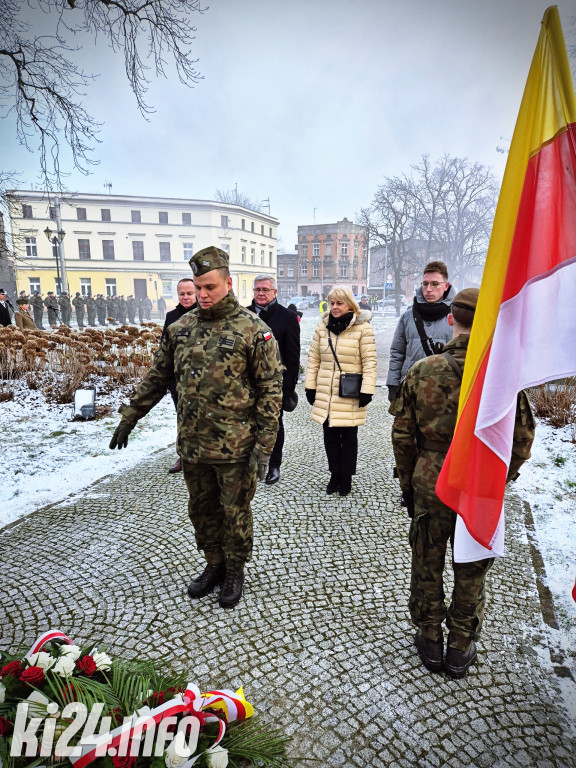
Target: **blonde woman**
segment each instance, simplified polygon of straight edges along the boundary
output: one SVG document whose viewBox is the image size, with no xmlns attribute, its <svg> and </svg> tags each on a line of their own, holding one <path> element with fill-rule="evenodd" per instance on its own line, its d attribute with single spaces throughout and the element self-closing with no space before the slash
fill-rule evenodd
<svg viewBox="0 0 576 768">
<path fill-rule="evenodd" d="M 350 289 L 346 286 L 335 286 L 327 297 L 329 310 L 323 314 L 315 332 L 308 358 L 305 381 L 306 396 L 312 407 L 311 418 L 323 425 L 325 446 L 331 478 L 326 489 L 327 494 L 339 493 L 341 497 L 350 494 L 352 477 L 356 472 L 358 445 L 357 427 L 366 423 L 366 408 L 375 392 L 377 364 L 374 332 L 370 324 L 371 312 L 360 309 Z M 362 384 L 357 398 L 344 398 L 339 395 L 340 373 L 362 373 Z"/>
</svg>

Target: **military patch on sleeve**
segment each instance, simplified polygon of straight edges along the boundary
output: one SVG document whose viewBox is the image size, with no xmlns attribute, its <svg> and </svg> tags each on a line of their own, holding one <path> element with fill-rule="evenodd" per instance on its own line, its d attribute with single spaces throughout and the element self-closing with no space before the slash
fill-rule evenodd
<svg viewBox="0 0 576 768">
<path fill-rule="evenodd" d="M 264 332 L 263 333 L 263 340 L 266 341 L 272 338 L 272 334 L 270 331 L 266 331 Z"/>
<path fill-rule="evenodd" d="M 217 343 L 218 347 L 223 347 L 229 349 L 234 349 L 236 340 L 233 336 L 227 336 L 221 335 L 219 338 Z"/>
</svg>

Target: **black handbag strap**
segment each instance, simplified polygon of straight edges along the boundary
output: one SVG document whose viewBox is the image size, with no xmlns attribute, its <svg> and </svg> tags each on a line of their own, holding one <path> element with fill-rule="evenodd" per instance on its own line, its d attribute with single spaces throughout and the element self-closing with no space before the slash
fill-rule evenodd
<svg viewBox="0 0 576 768">
<path fill-rule="evenodd" d="M 416 328 L 420 337 L 423 349 L 427 357 L 442 352 L 443 343 L 435 342 L 426 334 L 422 317 L 417 308 L 417 303 L 415 299 L 413 306 L 413 316 Z"/>
<path fill-rule="evenodd" d="M 336 362 L 338 366 L 340 373 L 342 373 L 342 370 L 331 341 L 330 331 L 328 331 L 328 342 L 333 355 Z"/>
</svg>

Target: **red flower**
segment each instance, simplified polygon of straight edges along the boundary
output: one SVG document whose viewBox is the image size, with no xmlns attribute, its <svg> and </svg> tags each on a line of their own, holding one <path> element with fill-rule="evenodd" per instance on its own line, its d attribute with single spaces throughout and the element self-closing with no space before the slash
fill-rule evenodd
<svg viewBox="0 0 576 768">
<path fill-rule="evenodd" d="M 151 699 L 154 706 L 159 706 L 165 703 L 165 693 L 164 691 L 160 691 L 152 694 Z"/>
<path fill-rule="evenodd" d="M 97 667 L 92 656 L 87 655 L 82 658 L 76 661 L 76 668 L 81 672 L 90 677 L 97 671 Z"/>
<path fill-rule="evenodd" d="M 14 660 L 5 665 L 0 671 L 0 677 L 3 677 L 9 675 L 16 677 L 20 677 L 22 673 L 22 665 L 20 660 Z"/>
<path fill-rule="evenodd" d="M 0 715 L 0 736 L 6 736 L 13 732 L 13 722 L 6 718 Z"/>
<path fill-rule="evenodd" d="M 25 669 L 22 673 L 20 677 L 21 680 L 31 686 L 36 686 L 40 685 L 43 681 L 45 676 L 44 671 L 41 667 L 36 666 L 32 666 Z"/>
<path fill-rule="evenodd" d="M 75 689 L 72 683 L 68 683 L 61 688 L 61 693 L 64 701 L 68 703 L 76 701 Z"/>
<path fill-rule="evenodd" d="M 136 764 L 137 758 L 134 756 L 125 755 L 127 756 L 119 756 L 117 755 L 112 757 L 112 762 L 115 768 L 136 768 Z"/>
</svg>

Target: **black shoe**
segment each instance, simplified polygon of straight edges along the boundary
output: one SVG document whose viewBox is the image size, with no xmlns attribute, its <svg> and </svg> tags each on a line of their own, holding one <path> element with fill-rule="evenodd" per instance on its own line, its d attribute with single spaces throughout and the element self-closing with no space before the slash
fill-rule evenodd
<svg viewBox="0 0 576 768">
<path fill-rule="evenodd" d="M 188 595 L 192 598 L 200 598 L 208 594 L 213 590 L 214 586 L 223 582 L 226 571 L 224 562 L 216 564 L 207 564 L 202 574 L 192 581 L 188 588 Z"/>
<path fill-rule="evenodd" d="M 336 493 L 338 491 L 339 479 L 340 479 L 339 475 L 335 473 L 331 473 L 331 477 L 329 482 L 326 488 L 326 493 L 329 495 Z"/>
<path fill-rule="evenodd" d="M 267 474 L 265 478 L 265 483 L 269 485 L 274 484 L 279 481 L 280 477 L 280 469 L 277 467 L 270 467 Z"/>
<path fill-rule="evenodd" d="M 168 472 L 171 474 L 178 473 L 182 471 L 181 459 L 179 457 L 172 467 L 169 468 Z"/>
<path fill-rule="evenodd" d="M 244 574 L 243 569 L 234 571 L 230 570 L 226 570 L 224 584 L 220 594 L 219 601 L 220 606 L 224 608 L 232 608 L 240 601 L 243 592 Z"/>
<path fill-rule="evenodd" d="M 352 479 L 352 475 L 344 475 L 340 477 L 338 488 L 340 496 L 347 496 L 351 491 Z"/>
<path fill-rule="evenodd" d="M 423 636 L 420 628 L 416 633 L 414 641 L 424 666 L 430 671 L 435 672 L 440 672 L 443 667 L 443 640 L 433 641 Z"/>
<path fill-rule="evenodd" d="M 405 508 L 408 506 L 405 498 L 404 493 L 402 493 L 400 502 L 400 506 Z"/>
<path fill-rule="evenodd" d="M 446 658 L 444 666 L 444 670 L 447 675 L 455 679 L 463 678 L 467 673 L 470 667 L 475 663 L 477 656 L 477 649 L 474 640 L 470 641 L 470 647 L 466 650 L 461 650 L 455 647 L 450 646 L 450 637 L 449 644 L 447 649 Z"/>
</svg>

